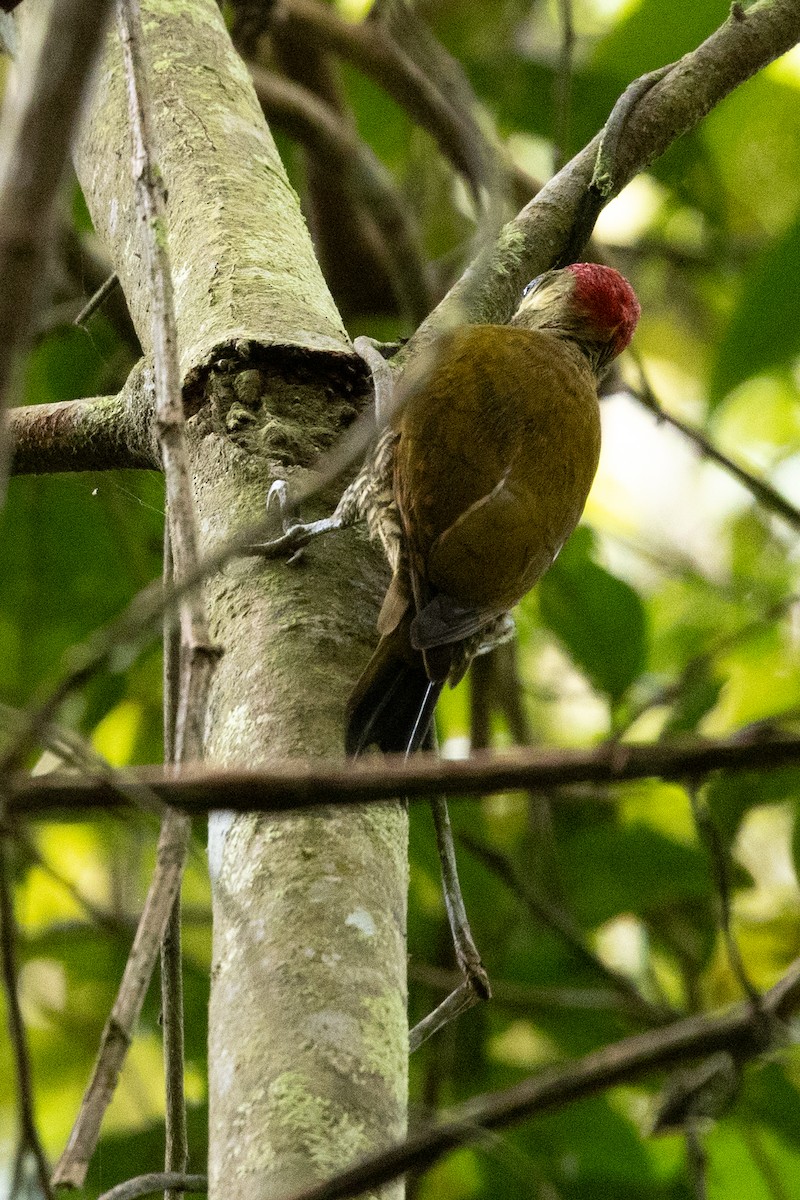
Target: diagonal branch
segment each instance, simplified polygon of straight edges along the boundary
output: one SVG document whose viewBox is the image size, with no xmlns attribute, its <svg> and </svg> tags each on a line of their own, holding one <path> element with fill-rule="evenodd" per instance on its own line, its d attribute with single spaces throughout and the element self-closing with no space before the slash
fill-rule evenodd
<svg viewBox="0 0 800 1200">
<path fill-rule="evenodd" d="M 718 1015 L 690 1017 L 666 1027 L 617 1042 L 563 1067 L 540 1073 L 507 1090 L 478 1097 L 448 1114 L 441 1123 L 426 1129 L 322 1183 L 295 1193 L 291 1200 L 340 1200 L 376 1189 L 412 1168 L 430 1168 L 451 1150 L 478 1140 L 485 1129 L 502 1128 L 601 1093 L 617 1084 L 634 1082 L 650 1074 L 724 1050 L 735 1050 L 738 1060 L 755 1057 L 771 1048 L 762 1017 L 748 1004 Z M 784 977 L 764 996 L 764 1012 L 775 1027 L 768 1035 L 780 1034 L 780 1026 L 800 1007 L 800 960 L 796 960 Z"/>
<path fill-rule="evenodd" d="M 738 86 L 800 41 L 800 9 L 794 0 L 758 0 L 741 15 L 734 14 L 694 51 L 684 56 L 629 112 L 616 149 L 612 183 L 602 200 L 606 203 L 665 151 L 680 136 L 697 126 L 708 112 Z M 494 247 L 472 264 L 408 344 L 402 355 L 417 353 L 443 330 L 466 321 L 477 323 L 505 323 L 513 312 L 524 284 L 531 278 L 552 266 L 565 251 L 583 200 L 592 179 L 603 135 L 599 134 L 553 177 L 502 231 Z"/>
</svg>

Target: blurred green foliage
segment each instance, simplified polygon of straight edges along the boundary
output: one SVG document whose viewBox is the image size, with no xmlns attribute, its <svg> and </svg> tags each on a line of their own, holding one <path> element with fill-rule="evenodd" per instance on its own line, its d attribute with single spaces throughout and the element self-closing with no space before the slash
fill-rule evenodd
<svg viewBox="0 0 800 1200">
<path fill-rule="evenodd" d="M 644 741 L 681 735 L 728 735 L 748 725 L 795 729 L 800 715 L 796 533 L 624 395 L 604 403 L 606 451 L 585 521 L 537 592 L 520 607 L 518 659 L 497 656 L 498 691 L 486 700 L 465 685 L 441 701 L 440 732 L 446 751 L 470 733 L 470 713 L 489 702 L 493 742 L 502 747 L 521 735 L 498 696 L 516 691 L 529 742 L 584 746 L 613 736 Z M 647 998 L 690 1012 L 731 1002 L 742 994 L 721 942 L 713 874 L 682 786 L 649 780 L 608 793 L 583 788 L 566 795 L 507 795 L 452 805 L 466 904 L 497 996 L 427 1042 L 411 1061 L 414 1113 L 460 1102 L 644 1028 L 590 957 L 548 928 L 473 847 L 489 848 L 536 895 L 566 914 L 583 946 L 623 973 Z M 796 54 L 743 86 L 630 187 L 600 221 L 598 248 L 636 284 L 644 311 L 635 345 L 664 407 L 705 429 L 723 449 L 800 504 L 799 297 L 800 62 Z M 51 1156 L 64 1146 L 116 988 L 153 863 L 154 829 L 148 820 L 36 825 L 14 849 L 15 896 L 21 931 L 21 997 L 31 1039 L 39 1121 Z M 64 655 L 159 573 L 163 499 L 160 479 L 143 473 L 13 479 L 0 521 L 0 701 L 20 707 L 57 675 Z M 658 1079 L 493 1135 L 451 1156 L 410 1188 L 420 1199 L 685 1200 L 692 1195 L 681 1136 L 649 1137 Z M 799 842 L 793 830 L 800 780 L 795 769 L 707 779 L 703 793 L 732 863 L 734 927 L 752 980 L 767 988 L 800 951 Z M 441 39 L 462 63 L 488 115 L 524 166 L 545 172 L 552 159 L 560 39 L 558 3 L 433 0 L 425 8 Z M 623 5 L 574 0 L 576 34 L 567 150 L 575 152 L 600 128 L 621 90 L 634 77 L 690 50 L 728 16 L 728 0 L 631 0 Z M 800 1058 L 788 1047 L 749 1067 L 734 1107 L 706 1137 L 709 1200 L 800 1198 Z M 426 247 L 444 283 L 457 275 L 468 252 L 469 209 L 427 136 L 373 83 L 347 67 L 342 82 L 360 133 L 389 167 L 421 224 Z M 157 994 L 153 988 L 83 1195 L 89 1198 L 129 1175 L 158 1168 L 163 1149 Z M 160 660 L 154 649 L 98 678 L 60 715 L 115 763 L 157 762 L 160 754 Z M 112 326 L 100 315 L 81 333 L 57 324 L 41 336 L 27 364 L 21 402 L 38 403 L 115 390 L 128 360 Z M 412 807 L 410 926 L 412 1022 L 439 1002 L 453 966 L 429 815 Z M 205 1155 L 205 1023 L 210 945 L 207 884 L 199 829 L 184 893 L 191 1168 L 202 1169 Z M 4 1047 L 0 1084 L 0 1196 L 14 1135 L 13 1080 Z M 301 191 L 304 181 L 295 149 L 287 147 L 290 170 Z M 623 362 L 621 383 L 637 384 L 637 369 Z M 72 219 L 84 231 L 86 215 L 76 199 Z"/>
</svg>

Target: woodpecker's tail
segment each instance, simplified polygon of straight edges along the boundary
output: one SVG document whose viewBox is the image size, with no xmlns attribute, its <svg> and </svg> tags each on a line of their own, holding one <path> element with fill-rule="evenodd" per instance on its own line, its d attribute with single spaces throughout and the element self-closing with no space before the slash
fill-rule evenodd
<svg viewBox="0 0 800 1200">
<path fill-rule="evenodd" d="M 410 617 L 406 617 L 391 633 L 383 637 L 356 685 L 348 703 L 348 721 L 345 744 L 347 755 L 356 756 L 373 744 L 383 752 L 410 753 L 420 748 L 426 738 L 443 682 L 429 679 L 422 655 L 411 647 L 409 635 Z"/>
</svg>

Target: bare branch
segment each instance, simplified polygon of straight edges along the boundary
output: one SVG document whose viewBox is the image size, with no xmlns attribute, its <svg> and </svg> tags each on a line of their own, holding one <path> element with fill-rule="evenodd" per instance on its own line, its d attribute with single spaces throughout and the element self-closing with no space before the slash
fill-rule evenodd
<svg viewBox="0 0 800 1200">
<path fill-rule="evenodd" d="M 90 298 L 74 319 L 75 326 L 83 326 L 96 311 L 120 284 L 119 278 L 116 273 L 111 273 Z"/>
<path fill-rule="evenodd" d="M 151 152 L 150 114 L 142 53 L 138 0 L 119 0 L 117 15 L 125 69 L 133 145 L 133 173 L 137 210 L 146 230 L 145 244 L 152 299 L 152 333 L 155 385 L 155 418 L 166 479 L 170 540 L 176 577 L 181 579 L 197 568 L 199 546 L 185 433 L 170 266 L 167 255 L 163 188 Z M 176 909 L 190 834 L 190 821 L 182 814 L 168 813 L 162 824 L 155 871 L 115 1004 L 105 1029 L 93 1074 L 69 1141 L 53 1175 L 56 1182 L 81 1186 L 97 1141 L 103 1115 L 113 1095 L 155 965 L 157 954 L 170 918 Z M 174 746 L 176 763 L 201 758 L 202 732 L 208 689 L 216 655 L 210 643 L 201 590 L 194 590 L 180 606 L 184 658 Z"/>
<path fill-rule="evenodd" d="M 113 1096 L 153 972 L 164 930 L 178 895 L 186 844 L 181 826 L 167 819 L 163 823 L 158 845 L 155 871 L 114 1005 L 104 1028 L 94 1069 L 68 1143 L 53 1173 L 53 1185 L 78 1187 L 82 1186 L 90 1160 L 95 1149 L 103 1116 Z"/>
<path fill-rule="evenodd" d="M 489 980 L 473 938 L 460 887 L 451 825 L 446 801 L 441 797 L 435 797 L 431 803 L 435 827 L 438 853 L 441 866 L 445 903 L 458 964 L 471 991 L 480 999 L 491 999 L 491 989 Z"/>
<path fill-rule="evenodd" d="M 739 737 L 702 741 L 691 739 L 645 744 L 608 743 L 586 750 L 517 750 L 499 755 L 479 754 L 464 760 L 444 760 L 423 753 L 406 762 L 399 754 L 376 762 L 309 759 L 288 759 L 260 771 L 212 770 L 186 764 L 178 777 L 166 775 L 160 767 L 115 772 L 116 787 L 101 778 L 89 783 L 73 776 L 16 777 L 8 788 L 8 816 L 40 817 L 119 809 L 127 804 L 121 792 L 127 785 L 144 785 L 165 803 L 195 816 L 220 808 L 238 812 L 252 811 L 273 812 L 316 806 L 322 794 L 327 805 L 395 800 L 399 794 L 415 800 L 442 793 L 457 797 L 584 783 L 612 783 L 650 777 L 677 780 L 702 776 L 716 770 L 755 771 L 800 764 L 800 738 L 771 735 L 753 741 Z M 559 805 L 573 803 L 569 792 L 557 792 L 553 798 Z M 597 803 L 614 803 L 613 793 L 594 793 Z"/>
<path fill-rule="evenodd" d="M 146 1174 L 130 1179 L 101 1194 L 98 1200 L 136 1200 L 140 1197 L 154 1194 L 165 1189 L 191 1193 L 205 1193 L 209 1189 L 207 1176 L 197 1174 L 193 1175 L 173 1172 L 161 1172 Z"/>
<path fill-rule="evenodd" d="M 171 268 L 167 248 L 165 190 L 155 161 L 150 100 L 147 83 L 138 0 L 118 0 L 118 24 L 126 79 L 133 146 L 134 192 L 139 216 L 146 231 L 145 242 L 152 303 L 152 338 L 155 379 L 155 417 L 166 483 L 168 532 L 165 536 L 165 578 L 168 585 L 195 570 L 201 554 L 185 426 Z M 163 820 L 161 840 L 172 847 L 172 857 L 157 864 L 150 892 L 175 890 L 167 923 L 160 926 L 167 1114 L 165 1170 L 185 1172 L 188 1156 L 183 1078 L 183 1002 L 180 922 L 180 885 L 191 833 L 189 818 L 172 812 Z M 181 632 L 179 687 L 176 696 L 168 696 L 170 723 L 175 709 L 170 739 L 171 757 L 176 764 L 203 758 L 203 732 L 208 694 L 217 654 L 211 642 L 201 588 L 189 594 L 180 606 Z M 166 1200 L 177 1193 L 167 1190 Z"/>
<path fill-rule="evenodd" d="M 14 444 L 11 466 L 12 474 L 36 474 L 130 468 L 160 470 L 160 455 L 153 427 L 153 395 L 151 373 L 139 362 L 118 395 L 12 408 L 8 412 L 9 425 Z"/>
<path fill-rule="evenodd" d="M 161 945 L 161 1015 L 165 1085 L 165 1172 L 185 1172 L 188 1164 L 188 1138 L 184 1080 L 185 1068 L 183 984 L 181 924 L 181 898 L 179 893 L 168 922 Z M 163 673 L 163 727 L 165 763 L 175 764 L 181 666 L 181 641 L 175 621 L 165 614 L 164 625 Z M 168 520 L 164 528 L 163 576 L 165 587 L 172 585 L 174 570 Z M 165 1194 L 165 1200 L 175 1200 L 180 1193 L 169 1189 Z"/>
<path fill-rule="evenodd" d="M 165 1171 L 179 1173 L 186 1172 L 189 1156 L 184 1081 L 184 1022 L 180 894 L 179 892 L 169 918 L 161 945 L 161 1017 L 163 1036 L 165 1080 Z M 189 1189 L 170 1185 L 165 1194 L 165 1200 L 174 1200 L 181 1192 Z"/>
</svg>

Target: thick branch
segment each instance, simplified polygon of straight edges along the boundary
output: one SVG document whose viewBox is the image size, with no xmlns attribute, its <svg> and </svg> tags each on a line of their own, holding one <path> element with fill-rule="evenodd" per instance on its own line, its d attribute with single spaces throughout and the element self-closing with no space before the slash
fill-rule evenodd
<svg viewBox="0 0 800 1200">
<path fill-rule="evenodd" d="M 698 48 L 681 59 L 659 84 L 646 93 L 632 112 L 623 130 L 616 158 L 613 185 L 604 200 L 609 201 L 638 173 L 646 168 L 680 136 L 696 126 L 710 110 L 747 79 L 800 41 L 800 9 L 795 0 L 760 0 L 747 9 L 744 18 L 733 15 Z M 440 330 L 468 321 L 504 323 L 512 315 L 525 282 L 553 265 L 566 248 L 582 200 L 591 181 L 600 140 L 600 134 L 573 158 L 502 231 L 493 249 L 470 266 L 408 345 L 416 352 Z"/>
<path fill-rule="evenodd" d="M 15 474 L 92 471 L 121 468 L 160 469 L 160 455 L 153 426 L 153 387 L 143 366 L 139 364 L 130 375 L 119 395 L 14 408 L 9 411 L 10 432 L 14 443 L 11 470 Z"/>
<path fill-rule="evenodd" d="M 195 816 L 215 810 L 276 812 L 315 806 L 323 796 L 326 805 L 386 801 L 402 795 L 417 799 L 442 793 L 465 796 L 536 787 L 555 788 L 578 783 L 614 783 L 649 777 L 677 780 L 701 776 L 715 770 L 742 771 L 771 769 L 800 763 L 800 737 L 773 737 L 750 741 L 738 739 L 646 744 L 609 743 L 586 751 L 520 749 L 500 756 L 478 755 L 466 760 L 443 760 L 422 753 L 407 761 L 400 756 L 355 763 L 293 758 L 259 771 L 211 771 L 185 765 L 179 778 L 166 777 L 160 768 L 143 768 L 135 773 L 119 772 L 120 785 L 143 784 L 165 802 Z M 9 792 L 8 816 L 46 817 L 56 813 L 112 809 L 128 804 L 106 779 L 89 780 L 53 775 L 17 778 Z"/>
</svg>

